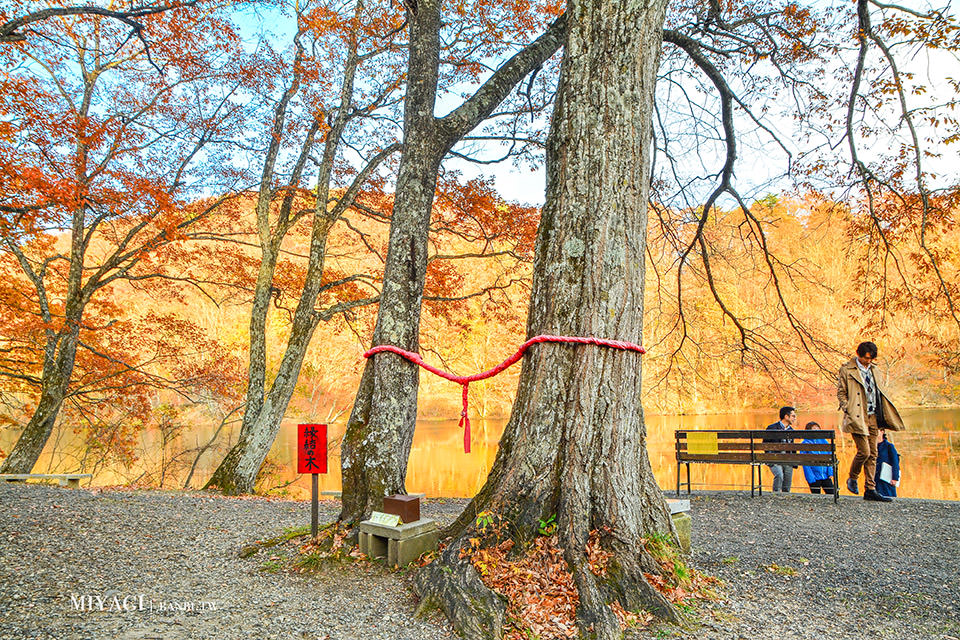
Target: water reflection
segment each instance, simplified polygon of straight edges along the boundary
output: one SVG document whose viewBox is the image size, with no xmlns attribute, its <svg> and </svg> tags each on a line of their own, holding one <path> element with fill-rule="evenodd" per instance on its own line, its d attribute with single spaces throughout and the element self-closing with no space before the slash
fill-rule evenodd
<svg viewBox="0 0 960 640">
<path fill-rule="evenodd" d="M 504 420 L 473 420 L 472 453 L 463 453 L 462 430 L 452 421 L 422 421 L 418 423 L 408 469 L 407 488 L 409 492 L 421 492 L 429 496 L 470 497 L 482 486 L 494 461 L 498 442 L 505 424 Z M 909 409 L 901 412 L 910 431 L 889 434 L 901 456 L 902 479 L 898 494 L 903 497 L 960 500 L 960 409 Z M 648 453 L 656 476 L 662 488 L 673 489 L 676 479 L 676 464 L 674 450 L 674 429 L 761 428 L 777 420 L 776 412 L 678 416 L 647 415 Z M 750 488 L 750 467 L 745 465 L 692 465 L 694 488 L 711 489 Z M 839 414 L 835 412 L 802 412 L 798 413 L 800 425 L 816 420 L 824 429 L 838 429 Z M 855 449 L 849 436 L 838 433 L 838 446 L 841 479 L 845 479 Z M 285 462 L 292 462 L 295 442 L 295 425 L 286 425 L 283 431 Z M 331 461 L 331 474 L 322 480 L 323 487 L 332 490 L 339 489 L 339 459 Z M 801 469 L 796 469 L 793 483 L 794 491 L 808 491 Z M 764 487 L 769 488 L 771 481 L 770 473 L 763 471 Z M 308 480 L 302 478 L 297 485 L 308 491 Z M 286 478 L 292 479 L 295 475 L 289 472 Z"/>
<path fill-rule="evenodd" d="M 456 421 L 422 421 L 418 423 L 408 467 L 407 490 L 433 497 L 470 497 L 482 486 L 493 464 L 505 421 L 475 419 L 472 425 L 472 453 L 463 453 L 463 434 Z M 909 409 L 901 412 L 910 430 L 890 435 L 901 456 L 902 479 L 899 496 L 960 500 L 960 409 Z M 733 414 L 678 416 L 647 415 L 648 451 L 653 469 L 661 486 L 672 490 L 676 480 L 674 429 L 763 428 L 777 419 L 776 411 Z M 270 485 L 283 485 L 293 497 L 308 497 L 310 484 L 309 476 L 297 477 L 295 471 L 296 423 L 284 424 L 271 452 Z M 694 489 L 750 488 L 750 470 L 747 465 L 692 465 Z M 133 468 L 97 470 L 95 485 L 126 484 L 158 464 L 161 438 L 157 432 L 143 433 L 141 458 Z M 71 432 L 67 431 L 60 441 L 55 455 L 46 450 L 36 468 L 39 473 L 52 470 L 71 471 L 77 469 L 76 454 L 71 452 Z M 330 473 L 319 477 L 321 490 L 336 491 L 340 489 L 339 450 L 337 444 L 343 433 L 343 424 L 329 427 L 331 443 Z M 801 412 L 798 417 L 800 426 L 813 419 L 827 429 L 838 429 L 839 414 L 835 412 Z M 197 466 L 192 487 L 200 486 L 212 472 L 222 456 L 222 452 L 203 456 Z M 855 451 L 850 437 L 838 434 L 841 483 Z M 208 441 L 213 428 L 198 430 L 182 436 L 181 449 L 194 447 Z M 170 472 L 165 486 L 181 486 L 189 464 Z M 801 469 L 796 469 L 793 483 L 794 491 L 808 491 Z M 0 445 L 8 451 L 13 434 L 7 431 L 2 434 Z M 771 481 L 769 471 L 763 469 L 764 487 L 769 488 Z"/>
</svg>

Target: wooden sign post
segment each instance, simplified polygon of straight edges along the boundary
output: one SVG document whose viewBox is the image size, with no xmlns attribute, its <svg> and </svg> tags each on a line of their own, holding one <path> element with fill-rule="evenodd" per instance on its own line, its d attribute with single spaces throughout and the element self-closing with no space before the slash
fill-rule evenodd
<svg viewBox="0 0 960 640">
<path fill-rule="evenodd" d="M 311 508 L 311 536 L 316 538 L 318 531 L 318 473 L 327 474 L 327 424 L 299 424 L 298 429 L 298 473 L 310 473 L 312 477 Z"/>
</svg>

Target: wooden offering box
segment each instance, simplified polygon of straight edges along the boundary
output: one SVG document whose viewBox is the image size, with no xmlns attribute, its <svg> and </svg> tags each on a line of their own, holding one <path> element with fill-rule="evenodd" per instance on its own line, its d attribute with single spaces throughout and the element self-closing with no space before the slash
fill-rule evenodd
<svg viewBox="0 0 960 640">
<path fill-rule="evenodd" d="M 419 497 L 404 495 L 392 495 L 384 498 L 383 507 L 383 512 L 391 514 L 398 515 L 403 523 L 408 524 L 420 520 L 420 501 Z"/>
</svg>

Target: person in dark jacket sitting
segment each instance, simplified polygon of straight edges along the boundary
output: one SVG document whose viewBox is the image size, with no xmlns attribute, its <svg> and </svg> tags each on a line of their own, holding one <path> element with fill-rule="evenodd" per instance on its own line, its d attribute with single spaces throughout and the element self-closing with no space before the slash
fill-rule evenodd
<svg viewBox="0 0 960 640">
<path fill-rule="evenodd" d="M 877 445 L 878 455 L 876 465 L 875 481 L 877 493 L 883 496 L 896 497 L 900 478 L 899 455 L 893 443 L 888 440 L 886 432 L 882 431 L 881 441 Z M 889 476 L 884 476 L 884 465 L 890 466 Z M 889 481 L 885 480 L 885 477 L 889 477 Z"/>
<path fill-rule="evenodd" d="M 836 490 L 832 475 L 832 468 L 828 466 L 810 466 L 804 465 L 803 469 L 805 478 L 810 487 L 811 493 L 821 494 L 821 488 L 825 494 L 834 494 Z M 828 444 L 828 440 L 821 438 L 805 438 L 801 444 Z M 816 422 L 810 421 L 805 426 L 805 430 L 818 430 L 822 427 Z M 821 452 L 807 451 L 801 453 L 823 453 Z"/>
<path fill-rule="evenodd" d="M 767 463 L 773 476 L 773 492 L 790 492 L 794 467 L 790 464 L 778 463 Z M 767 431 L 792 431 L 797 419 L 795 407 L 785 406 L 780 409 L 780 420 L 766 427 Z M 793 437 L 786 437 L 764 436 L 763 442 L 793 442 Z M 769 450 L 768 453 L 784 453 L 783 451 Z"/>
</svg>

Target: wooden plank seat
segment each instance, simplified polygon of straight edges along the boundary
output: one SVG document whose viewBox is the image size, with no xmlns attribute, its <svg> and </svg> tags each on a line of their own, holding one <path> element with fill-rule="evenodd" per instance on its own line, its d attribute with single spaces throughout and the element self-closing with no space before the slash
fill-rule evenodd
<svg viewBox="0 0 960 640">
<path fill-rule="evenodd" d="M 828 466 L 833 468 L 833 478 L 838 478 L 835 432 L 831 430 L 779 431 L 755 430 L 675 430 L 677 468 L 676 495 L 680 495 L 681 480 L 680 467 L 685 463 L 687 473 L 686 482 L 688 496 L 691 490 L 690 464 L 751 464 L 751 496 L 762 495 L 761 465 L 775 463 L 812 466 Z M 802 444 L 803 439 L 827 439 L 827 444 Z M 793 442 L 774 442 L 770 439 L 793 438 Z M 839 488 L 834 493 L 834 502 L 838 501 Z"/>
<path fill-rule="evenodd" d="M 0 479 L 9 482 L 33 480 L 58 480 L 61 487 L 79 488 L 81 479 L 91 478 L 93 474 L 87 473 L 53 474 L 40 474 L 30 473 L 28 474 L 0 474 Z"/>
</svg>

